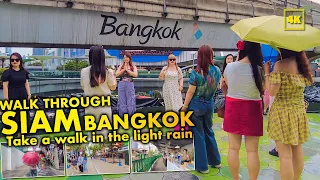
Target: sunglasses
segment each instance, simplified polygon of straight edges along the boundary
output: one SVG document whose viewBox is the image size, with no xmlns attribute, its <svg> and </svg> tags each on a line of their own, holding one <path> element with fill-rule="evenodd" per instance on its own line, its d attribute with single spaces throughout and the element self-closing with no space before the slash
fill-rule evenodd
<svg viewBox="0 0 320 180">
<path fill-rule="evenodd" d="M 169 59 L 169 61 L 176 61 L 176 59 Z"/>
<path fill-rule="evenodd" d="M 18 62 L 21 60 L 19 59 L 10 59 L 11 62 L 15 62 L 13 61 Z"/>
</svg>

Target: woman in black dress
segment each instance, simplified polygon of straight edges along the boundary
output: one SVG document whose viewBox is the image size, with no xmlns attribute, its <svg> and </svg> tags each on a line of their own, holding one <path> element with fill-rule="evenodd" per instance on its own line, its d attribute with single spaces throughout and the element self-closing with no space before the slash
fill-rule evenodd
<svg viewBox="0 0 320 180">
<path fill-rule="evenodd" d="M 30 87 L 28 81 L 29 77 L 29 73 L 23 68 L 22 56 L 18 53 L 12 53 L 10 57 L 10 68 L 4 71 L 1 80 L 2 78 L 3 86 L 3 95 L 5 100 L 20 100 L 29 99 L 31 98 Z M 20 130 L 21 123 L 20 122 L 20 114 L 19 110 L 16 110 L 16 115 L 14 119 L 18 124 L 18 137 L 22 136 L 21 135 Z M 27 111 L 27 119 L 29 119 L 29 114 Z"/>
</svg>

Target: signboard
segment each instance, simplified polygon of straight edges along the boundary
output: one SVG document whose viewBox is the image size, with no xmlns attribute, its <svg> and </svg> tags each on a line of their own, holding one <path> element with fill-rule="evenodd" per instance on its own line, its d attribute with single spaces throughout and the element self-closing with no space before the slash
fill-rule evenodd
<svg viewBox="0 0 320 180">
<path fill-rule="evenodd" d="M 117 151 L 121 152 L 124 151 L 128 151 L 129 149 L 129 147 L 127 146 L 125 146 L 123 147 Z"/>
<path fill-rule="evenodd" d="M 145 56 L 143 55 L 150 56 L 158 56 L 156 55 L 164 56 L 168 56 L 173 53 L 171 52 L 173 51 L 168 50 L 170 51 L 164 51 L 148 50 L 134 50 L 130 51 L 126 50 L 122 50 L 121 52 L 120 50 L 120 55 L 125 55 L 125 53 L 129 53 L 133 56 L 140 55 Z"/>
<path fill-rule="evenodd" d="M 22 44 L 25 46 L 37 44 L 50 46 L 55 45 L 56 47 L 63 46 L 79 46 L 88 48 L 93 45 L 102 45 L 107 49 L 143 49 L 147 48 L 150 49 L 161 48 L 162 50 L 175 49 L 196 49 L 205 44 L 210 44 L 213 48 L 236 50 L 235 44 L 239 39 L 237 35 L 230 30 L 230 25 L 206 22 L 201 22 L 189 20 L 178 20 L 121 14 L 63 8 L 58 8 L 7 3 L 0 3 L 0 24 L 6 24 L 6 26 L 0 26 L 0 44 L 13 44 L 17 45 Z M 20 21 L 12 21 L 16 19 Z"/>
<path fill-rule="evenodd" d="M 303 9 L 284 9 L 284 14 L 285 20 L 284 25 L 284 29 L 288 31 L 304 31 L 305 29 L 305 10 Z"/>
</svg>

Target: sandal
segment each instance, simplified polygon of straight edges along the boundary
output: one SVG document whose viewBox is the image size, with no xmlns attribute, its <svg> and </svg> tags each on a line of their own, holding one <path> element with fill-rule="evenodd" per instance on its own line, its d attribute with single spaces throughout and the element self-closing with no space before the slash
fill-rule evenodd
<svg viewBox="0 0 320 180">
<path fill-rule="evenodd" d="M 275 148 L 270 151 L 269 152 L 270 155 L 274 156 L 279 157 L 278 152 L 277 153 L 276 148 Z"/>
</svg>

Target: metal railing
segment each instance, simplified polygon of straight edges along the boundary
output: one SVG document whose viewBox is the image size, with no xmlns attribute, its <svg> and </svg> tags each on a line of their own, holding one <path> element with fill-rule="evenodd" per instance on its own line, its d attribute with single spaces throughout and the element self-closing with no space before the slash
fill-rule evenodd
<svg viewBox="0 0 320 180">
<path fill-rule="evenodd" d="M 30 74 L 31 79 L 33 77 L 42 78 L 40 77 L 53 78 L 80 78 L 80 71 L 31 71 Z M 150 73 L 146 71 L 140 72 L 139 70 L 138 73 L 138 77 L 136 78 L 158 78 L 160 73 L 160 71 L 150 71 Z M 188 77 L 188 74 L 184 74 L 184 77 Z"/>
<path fill-rule="evenodd" d="M 140 156 L 140 158 L 141 159 L 137 160 L 132 161 L 132 168 L 133 172 L 146 172 L 151 169 L 151 168 L 155 161 L 162 157 L 161 153 L 160 155 L 156 155 L 151 157 L 147 157 L 147 158 Z"/>
<path fill-rule="evenodd" d="M 49 77 L 51 78 L 45 77 L 30 77 L 29 82 L 31 93 L 35 95 L 42 96 L 65 96 L 73 94 L 82 93 L 83 93 L 82 86 L 81 88 L 80 78 L 55 78 Z M 140 92 L 148 92 L 156 90 L 161 91 L 163 87 L 163 81 L 158 78 L 150 78 L 147 77 L 143 78 L 134 78 L 135 89 L 137 93 Z M 189 78 L 184 78 L 184 84 L 183 82 L 184 89 L 188 88 L 189 82 L 188 84 Z M 112 92 L 113 96 L 117 94 L 117 90 L 116 90 Z M 3 98 L 0 91 L 0 99 Z M 119 83 L 120 78 L 116 78 Z"/>
</svg>

